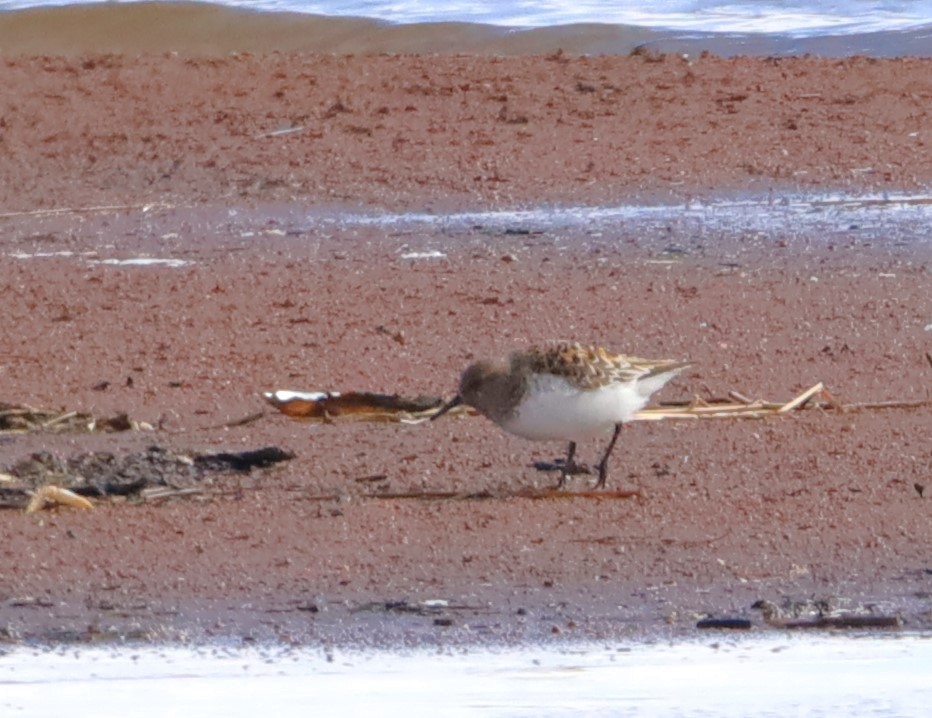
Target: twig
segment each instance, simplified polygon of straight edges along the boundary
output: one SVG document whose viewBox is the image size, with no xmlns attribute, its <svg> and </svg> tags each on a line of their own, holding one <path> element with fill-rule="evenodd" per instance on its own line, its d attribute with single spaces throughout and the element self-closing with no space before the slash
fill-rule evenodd
<svg viewBox="0 0 932 718">
<path fill-rule="evenodd" d="M 354 481 L 360 483 L 372 483 L 382 481 L 388 479 L 387 474 L 382 473 L 380 474 L 376 474 L 363 476 L 354 478 Z"/>
<path fill-rule="evenodd" d="M 43 509 L 58 506 L 67 506 L 82 509 L 92 509 L 93 505 L 88 499 L 69 490 L 55 485 L 46 485 L 37 490 L 25 508 L 26 513 L 34 513 Z"/>
<path fill-rule="evenodd" d="M 814 396 L 820 394 L 824 389 L 824 385 L 820 382 L 815 385 L 781 407 L 777 413 L 786 413 L 804 404 Z"/>
<path fill-rule="evenodd" d="M 274 137 L 290 134 L 302 131 L 306 129 L 305 125 L 296 127 L 286 128 L 268 132 L 255 135 L 254 137 L 258 139 Z"/>
<path fill-rule="evenodd" d="M 70 411 L 61 414 L 46 421 L 40 424 L 40 428 L 46 429 L 69 420 L 77 416 L 78 412 L 74 411 Z"/>
<path fill-rule="evenodd" d="M 728 393 L 729 397 L 743 404 L 748 405 L 755 403 L 750 399 L 738 391 L 733 390 Z"/>
<path fill-rule="evenodd" d="M 851 410 L 872 409 L 907 408 L 916 408 L 932 404 L 932 399 L 924 400 L 912 400 L 873 402 L 846 404 L 841 407 L 847 411 Z"/>
<path fill-rule="evenodd" d="M 222 428 L 232 428 L 247 425 L 255 422 L 262 418 L 266 415 L 266 412 L 260 411 L 246 416 L 242 418 L 234 420 L 207 428 L 213 429 Z"/>
<path fill-rule="evenodd" d="M 202 489 L 193 487 L 189 488 L 176 489 L 171 487 L 159 487 L 159 488 L 143 490 L 140 496 L 146 501 L 186 496 L 203 493 Z"/>
<path fill-rule="evenodd" d="M 26 407 L 27 408 L 12 408 L 0 411 L 0 418 L 36 415 L 38 412 L 34 409 Z"/>
<path fill-rule="evenodd" d="M 872 615 L 850 614 L 851 615 L 821 616 L 810 618 L 788 619 L 778 619 L 768 622 L 774 627 L 789 629 L 811 629 L 834 628 L 860 629 L 871 628 L 898 628 L 902 626 L 902 620 L 899 616 L 891 615 Z"/>
</svg>

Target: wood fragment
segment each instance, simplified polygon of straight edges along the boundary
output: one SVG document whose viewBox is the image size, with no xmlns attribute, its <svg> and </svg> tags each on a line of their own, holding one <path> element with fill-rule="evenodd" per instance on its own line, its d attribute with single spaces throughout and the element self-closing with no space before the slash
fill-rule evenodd
<svg viewBox="0 0 932 718">
<path fill-rule="evenodd" d="M 902 620 L 899 616 L 889 615 L 844 614 L 833 616 L 821 616 L 810 618 L 792 619 L 771 622 L 771 625 L 787 629 L 817 629 L 834 628 L 838 629 L 897 628 L 902 627 Z"/>
<path fill-rule="evenodd" d="M 139 493 L 143 500 L 148 501 L 180 497 L 203 493 L 202 489 L 196 487 L 186 488 L 162 487 L 157 487 L 150 489 L 145 489 Z"/>
<path fill-rule="evenodd" d="M 46 429 L 65 422 L 77 416 L 77 411 L 69 411 L 60 414 L 40 424 L 41 428 Z"/>
<path fill-rule="evenodd" d="M 925 400 L 886 401 L 880 402 L 870 402 L 847 404 L 841 406 L 845 411 L 862 410 L 916 408 L 932 405 L 932 400 Z"/>
<path fill-rule="evenodd" d="M 731 390 L 733 391 L 729 391 L 728 396 L 741 404 L 750 405 L 755 402 L 736 390 Z"/>
<path fill-rule="evenodd" d="M 87 499 L 69 490 L 53 485 L 48 485 L 42 487 L 35 492 L 25 509 L 25 513 L 32 513 L 56 506 L 67 506 L 80 509 L 93 509 L 93 504 Z"/>
<path fill-rule="evenodd" d="M 43 410 L 24 405 L 12 405 L 0 402 L 0 434 L 20 434 L 32 432 L 51 431 L 59 432 L 70 431 L 82 433 L 100 431 L 135 431 L 153 428 L 144 422 L 136 422 L 125 414 L 121 414 L 108 418 L 98 418 L 80 411 Z"/>
<path fill-rule="evenodd" d="M 266 416 L 266 412 L 262 411 L 258 412 L 255 412 L 244 417 L 212 426 L 206 428 L 210 429 L 233 428 L 247 425 L 255 422 Z"/>
<path fill-rule="evenodd" d="M 778 411 L 778 413 L 785 413 L 803 405 L 815 396 L 823 392 L 824 388 L 823 384 L 820 382 L 815 385 L 784 405 Z"/>
<path fill-rule="evenodd" d="M 305 126 L 297 126 L 295 127 L 285 128 L 255 135 L 254 138 L 259 139 L 282 136 L 295 133 L 300 132 L 306 129 Z"/>
<path fill-rule="evenodd" d="M 388 478 L 387 474 L 381 473 L 383 474 L 376 474 L 363 476 L 354 478 L 354 481 L 358 483 L 371 483 L 383 481 Z"/>
<path fill-rule="evenodd" d="M 443 404 L 441 397 L 425 396 L 411 398 L 370 392 L 300 392 L 280 390 L 263 394 L 263 398 L 278 410 L 293 419 L 330 423 L 337 420 L 357 420 L 399 422 L 431 417 Z"/>
</svg>

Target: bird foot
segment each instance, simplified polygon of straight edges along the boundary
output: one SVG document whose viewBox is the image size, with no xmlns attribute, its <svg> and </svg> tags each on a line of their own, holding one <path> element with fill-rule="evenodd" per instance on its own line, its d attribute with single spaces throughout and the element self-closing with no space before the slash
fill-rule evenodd
<svg viewBox="0 0 932 718">
<path fill-rule="evenodd" d="M 575 462 L 567 464 L 564 458 L 560 458 L 552 461 L 537 461 L 532 464 L 533 468 L 545 472 L 559 471 L 566 477 L 584 474 L 588 475 L 592 473 L 591 469 L 585 464 L 579 464 Z"/>
<path fill-rule="evenodd" d="M 595 488 L 600 489 L 605 488 L 606 484 L 607 472 L 607 468 L 604 462 L 597 466 L 598 479 L 595 485 Z"/>
</svg>

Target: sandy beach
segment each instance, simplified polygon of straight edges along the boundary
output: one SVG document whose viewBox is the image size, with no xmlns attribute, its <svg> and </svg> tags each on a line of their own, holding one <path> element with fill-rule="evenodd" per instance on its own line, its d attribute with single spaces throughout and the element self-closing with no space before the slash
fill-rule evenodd
<svg viewBox="0 0 932 718">
<path fill-rule="evenodd" d="M 111 415 L 123 412 L 153 429 L 115 433 L 0 433 L 0 474 L 41 451 L 63 459 L 96 450 L 125 456 L 154 445 L 185 453 L 280 447 L 295 457 L 270 469 L 214 474 L 200 493 L 148 502 L 98 498 L 92 510 L 0 511 L 0 634 L 8 639 L 260 640 L 395 645 L 689 634 L 702 616 L 745 617 L 762 629 L 758 599 L 791 606 L 811 602 L 902 617 L 912 629 L 932 624 L 930 544 L 932 284 L 929 238 L 883 224 L 839 227 L 828 236 L 788 224 L 763 234 L 715 229 L 696 233 L 674 214 L 668 225 L 535 230 L 340 222 L 342 212 L 443 212 L 548 206 L 692 203 L 727 196 L 770 198 L 837 193 L 926 194 L 932 178 L 931 60 L 630 57 L 321 55 L 262 52 L 204 58 L 179 55 L 4 56 L 0 100 L 0 286 L 7 300 L 1 325 L 0 402 Z M 785 401 L 819 381 L 843 404 L 901 402 L 887 409 L 811 409 L 769 419 L 638 422 L 627 428 L 603 497 L 590 495 L 581 476 L 563 497 L 527 498 L 521 491 L 549 487 L 556 479 L 530 466 L 565 449 L 510 437 L 480 417 L 454 417 L 426 425 L 294 422 L 264 404 L 262 391 L 296 389 L 450 396 L 466 363 L 562 336 L 599 343 L 614 350 L 693 362 L 658 398 L 677 402 L 729 394 Z M 142 257 L 178 260 L 177 266 L 107 263 Z M 599 446 L 585 445 L 582 459 L 594 461 Z"/>
</svg>

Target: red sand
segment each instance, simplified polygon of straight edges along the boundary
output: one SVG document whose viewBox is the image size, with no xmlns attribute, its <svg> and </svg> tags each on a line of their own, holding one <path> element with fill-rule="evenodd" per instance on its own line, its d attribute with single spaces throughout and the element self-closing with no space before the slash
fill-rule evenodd
<svg viewBox="0 0 932 718">
<path fill-rule="evenodd" d="M 388 500 L 363 496 L 381 491 L 509 492 L 554 481 L 527 466 L 564 450 L 509 437 L 479 417 L 414 427 L 365 424 L 309 426 L 272 414 L 241 428 L 211 428 L 262 409 L 260 391 L 282 388 L 449 394 L 468 360 L 567 335 L 637 354 L 689 358 L 694 364 L 660 398 L 743 393 L 781 400 L 821 380 L 843 401 L 928 400 L 932 293 L 927 246 L 891 247 L 882 232 L 853 235 L 836 246 L 794 236 L 763 245 L 748 237 L 723 237 L 668 263 L 655 262 L 663 238 L 632 236 L 623 225 L 611 237 L 449 235 L 321 226 L 296 218 L 303 207 L 461 208 L 561 202 L 594 204 L 750 190 L 915 190 L 932 180 L 926 141 L 932 85 L 930 61 L 714 59 L 650 62 L 642 58 L 343 57 L 265 55 L 189 60 L 180 57 L 6 58 L 0 97 L 3 322 L 2 401 L 130 415 L 157 425 L 155 433 L 0 436 L 0 471 L 31 452 L 127 451 L 156 443 L 179 450 L 240 450 L 274 443 L 298 454 L 282 468 L 218 480 L 221 496 L 153 505 L 101 505 L 89 512 L 0 513 L 0 627 L 14 637 L 139 636 L 201 639 L 215 635 L 291 640 L 416 641 L 532 640 L 556 634 L 593 637 L 691 630 L 697 614 L 746 615 L 753 601 L 836 597 L 903 613 L 913 627 L 928 627 L 931 589 L 929 503 L 913 486 L 930 484 L 932 409 L 923 407 L 841 413 L 813 411 L 771 420 L 641 423 L 629 426 L 611 471 L 609 488 L 641 487 L 643 498 Z M 141 254 L 192 260 L 183 268 L 106 266 L 87 260 Z M 451 627 L 384 603 L 447 598 Z M 33 210 L 151 203 L 159 208 L 49 214 Z M 440 261 L 401 260 L 402 247 L 445 251 Z M 62 251 L 97 255 L 22 259 L 14 254 Z M 296 125 L 302 132 L 263 136 Z"/>
</svg>

